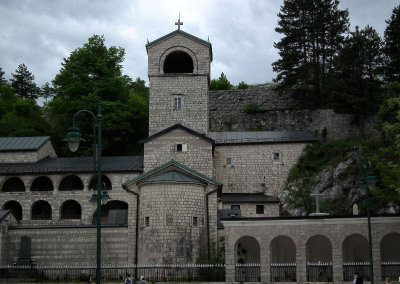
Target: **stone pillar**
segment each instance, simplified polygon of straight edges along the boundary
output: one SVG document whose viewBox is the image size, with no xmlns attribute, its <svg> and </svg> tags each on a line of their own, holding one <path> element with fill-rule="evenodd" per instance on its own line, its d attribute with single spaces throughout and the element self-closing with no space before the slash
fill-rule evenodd
<svg viewBox="0 0 400 284">
<path fill-rule="evenodd" d="M 380 248 L 379 235 L 379 231 L 374 230 L 374 225 L 375 224 L 371 223 L 372 237 L 372 247 L 373 261 L 374 275 L 375 283 L 379 283 L 381 281 L 382 277 L 381 261 Z M 393 282 L 397 279 L 392 279 Z"/>
<path fill-rule="evenodd" d="M 305 283 L 307 279 L 306 270 L 306 264 L 307 266 L 306 259 L 306 242 L 301 240 L 306 237 L 304 236 L 300 236 L 298 237 L 300 238 L 295 240 L 296 248 L 296 273 L 297 283 Z"/>
<path fill-rule="evenodd" d="M 232 243 L 229 227 L 225 227 L 226 232 L 225 233 L 225 254 L 226 274 L 226 283 L 234 283 L 235 281 L 235 243 Z"/>
<path fill-rule="evenodd" d="M 333 282 L 336 283 L 343 283 L 343 264 L 342 245 L 339 239 L 337 238 L 333 238 L 332 241 L 332 259 L 333 267 L 332 265 L 333 275 Z"/>
<path fill-rule="evenodd" d="M 136 261 L 137 256 L 136 253 L 136 236 L 137 216 L 137 204 L 138 196 L 133 194 L 134 193 L 129 193 L 128 200 L 128 255 L 127 264 L 134 264 Z"/>
<path fill-rule="evenodd" d="M 271 277 L 270 264 L 270 249 L 269 242 L 263 242 L 259 239 L 260 245 L 260 266 L 261 272 L 260 270 L 261 276 L 261 281 L 262 283 L 266 283 L 270 282 Z"/>
</svg>

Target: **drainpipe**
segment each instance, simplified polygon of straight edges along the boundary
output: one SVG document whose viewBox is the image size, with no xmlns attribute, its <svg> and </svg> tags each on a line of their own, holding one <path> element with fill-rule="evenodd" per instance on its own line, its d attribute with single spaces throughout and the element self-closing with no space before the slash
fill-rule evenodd
<svg viewBox="0 0 400 284">
<path fill-rule="evenodd" d="M 136 216 L 136 220 L 135 237 L 135 263 L 136 267 L 138 263 L 138 246 L 139 228 L 139 204 L 140 198 L 139 194 L 133 191 L 127 189 L 126 185 L 123 185 L 123 188 L 129 193 L 131 193 L 135 195 L 137 200 Z M 137 267 L 135 270 L 135 279 L 137 279 Z"/>
<path fill-rule="evenodd" d="M 209 195 L 217 191 L 222 187 L 220 186 L 219 185 L 216 189 L 211 191 L 206 194 L 206 204 L 207 222 L 207 246 L 208 256 L 207 254 L 208 259 L 208 263 L 210 263 L 210 231 L 209 218 L 209 214 L 208 197 Z"/>
</svg>

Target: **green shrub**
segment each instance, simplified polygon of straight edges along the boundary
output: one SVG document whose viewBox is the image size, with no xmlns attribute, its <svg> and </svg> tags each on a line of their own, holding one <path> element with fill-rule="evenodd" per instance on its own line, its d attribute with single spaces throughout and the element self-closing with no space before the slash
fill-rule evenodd
<svg viewBox="0 0 400 284">
<path fill-rule="evenodd" d="M 237 88 L 240 89 L 248 89 L 249 87 L 247 83 L 246 85 L 246 83 L 242 81 L 242 82 L 238 84 Z"/>
<path fill-rule="evenodd" d="M 250 114 L 256 114 L 262 112 L 261 108 L 260 107 L 257 103 L 249 103 L 251 104 L 247 104 L 244 108 L 244 112 Z"/>
</svg>

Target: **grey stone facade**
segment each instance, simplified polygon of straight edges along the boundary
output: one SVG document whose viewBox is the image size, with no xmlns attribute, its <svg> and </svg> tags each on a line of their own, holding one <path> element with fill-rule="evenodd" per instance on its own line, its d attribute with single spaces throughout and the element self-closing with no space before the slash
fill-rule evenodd
<svg viewBox="0 0 400 284">
<path fill-rule="evenodd" d="M 283 188 L 290 170 L 296 163 L 307 143 L 270 143 L 268 144 L 250 144 L 246 145 L 240 144 L 216 146 L 214 154 L 214 166 L 217 180 L 224 184 L 223 192 L 264 192 L 270 195 L 274 195 L 276 191 Z M 279 159 L 274 160 L 274 153 L 279 153 Z M 230 158 L 230 164 L 227 164 L 227 158 Z"/>
<path fill-rule="evenodd" d="M 212 58 L 211 44 L 203 41 L 181 31 L 176 31 L 166 36 L 147 45 L 148 59 L 148 74 L 150 83 L 149 122 L 149 136 L 175 124 L 180 123 L 200 133 L 207 133 L 208 129 L 208 90 L 210 71 L 210 65 Z M 166 74 L 164 71 L 164 65 L 166 58 L 174 52 L 181 52 L 191 57 L 193 65 L 193 73 L 182 73 Z M 181 97 L 181 108 L 174 108 L 174 97 Z"/>
<path fill-rule="evenodd" d="M 15 228 L 9 230 L 7 246 L 8 246 L 6 256 L 2 256 L 4 262 L 8 264 L 14 264 L 18 258 L 20 249 L 20 239 L 23 235 L 31 237 L 32 243 L 32 257 L 37 264 L 53 266 L 60 265 L 93 265 L 96 261 L 96 227 L 92 226 L 91 228 L 79 227 L 64 228 L 60 227 L 40 228 Z M 127 227 L 102 227 L 102 263 L 106 265 L 124 265 L 131 262 L 129 254 L 131 253 Z"/>
<path fill-rule="evenodd" d="M 47 140 L 43 146 L 36 150 L 16 151 L 0 151 L 0 163 L 31 163 L 36 162 L 46 157 L 56 157 L 56 154 L 54 149 L 50 141 L 51 140 Z"/>
<path fill-rule="evenodd" d="M 155 138 L 144 144 L 144 173 L 164 163 L 174 160 L 179 162 L 209 177 L 213 177 L 214 173 L 213 168 L 213 145 L 208 141 L 190 133 L 181 128 L 177 128 L 161 136 Z M 187 148 L 187 151 L 177 151 L 177 144 L 185 144 Z"/>
</svg>

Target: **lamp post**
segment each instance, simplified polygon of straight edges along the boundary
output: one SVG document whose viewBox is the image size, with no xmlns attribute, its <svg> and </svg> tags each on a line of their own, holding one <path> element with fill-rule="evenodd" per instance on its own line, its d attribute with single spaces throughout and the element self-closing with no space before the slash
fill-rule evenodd
<svg viewBox="0 0 400 284">
<path fill-rule="evenodd" d="M 365 159 L 363 177 L 359 180 L 358 187 L 361 189 L 366 189 L 367 209 L 368 228 L 369 250 L 370 273 L 370 280 L 371 284 L 374 284 L 373 261 L 372 246 L 371 220 L 370 205 L 371 205 L 370 198 L 370 188 L 376 187 L 375 186 L 376 182 L 376 178 L 373 173 L 371 169 L 371 165 L 369 161 Z"/>
<path fill-rule="evenodd" d="M 81 110 L 75 113 L 73 117 L 73 126 L 69 128 L 69 132 L 66 136 L 65 142 L 67 140 L 69 149 L 73 152 L 77 151 L 79 147 L 80 142 L 84 140 L 79 132 L 79 128 L 75 127 L 75 121 L 77 116 L 82 113 L 88 113 L 92 116 L 93 120 L 93 176 L 97 178 L 97 189 L 96 193 L 92 195 L 91 201 L 97 201 L 97 231 L 96 254 L 97 261 L 96 270 L 96 284 L 100 284 L 101 268 L 101 198 L 108 198 L 108 195 L 106 191 L 102 192 L 102 181 L 101 183 L 102 175 L 102 126 L 101 101 L 99 97 L 98 104 L 98 111 L 97 116 L 92 112 L 88 110 Z"/>
</svg>

